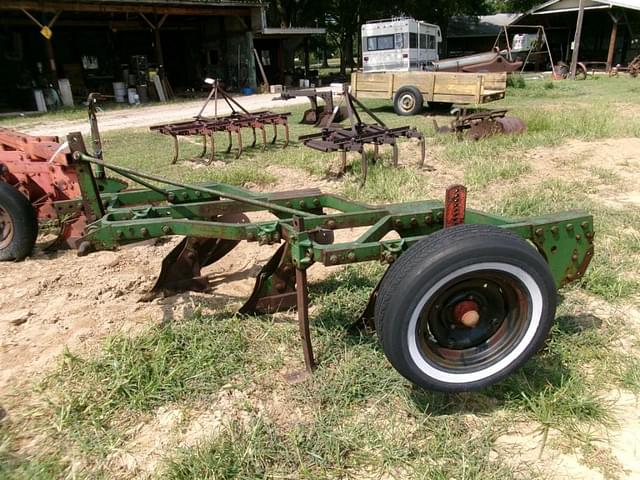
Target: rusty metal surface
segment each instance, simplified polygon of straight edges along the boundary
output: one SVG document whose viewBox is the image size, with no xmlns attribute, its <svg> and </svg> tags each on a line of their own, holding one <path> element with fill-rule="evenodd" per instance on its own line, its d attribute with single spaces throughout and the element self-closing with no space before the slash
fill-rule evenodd
<svg viewBox="0 0 640 480">
<path fill-rule="evenodd" d="M 453 226 L 463 224 L 465 219 L 467 189 L 462 185 L 454 185 L 447 188 L 445 196 L 444 213 L 444 228 L 452 227 Z"/>
<path fill-rule="evenodd" d="M 433 121 L 435 129 L 437 133 L 455 133 L 459 139 L 468 138 L 474 140 L 478 140 L 501 134 L 520 134 L 525 132 L 527 127 L 523 120 L 517 117 L 507 117 L 508 110 L 504 109 L 500 110 L 496 110 L 478 111 L 467 115 L 466 109 L 458 112 L 456 117 L 449 126 L 439 126 L 435 120 Z"/>
<path fill-rule="evenodd" d="M 365 152 L 365 145 L 372 145 L 374 149 L 374 162 L 379 159 L 379 146 L 388 145 L 392 147 L 392 162 L 394 167 L 398 166 L 399 161 L 398 156 L 397 141 L 401 138 L 415 139 L 419 141 L 421 154 L 419 164 L 423 168 L 426 155 L 426 146 L 423 134 L 413 127 L 407 126 L 390 128 L 350 93 L 345 87 L 343 98 L 351 127 L 342 127 L 333 123 L 340 108 L 334 108 L 334 112 L 327 122 L 329 126 L 316 133 L 300 136 L 299 139 L 305 146 L 321 152 L 341 152 L 341 172 L 346 174 L 346 152 L 357 152 L 361 154 L 361 184 L 365 184 L 368 170 L 368 162 Z M 358 108 L 370 116 L 374 123 L 365 123 L 359 113 Z"/>
<path fill-rule="evenodd" d="M 289 112 L 283 113 L 277 113 L 269 111 L 249 112 L 234 99 L 224 91 L 216 80 L 212 88 L 212 91 L 199 114 L 194 120 L 155 125 L 150 127 L 150 131 L 155 131 L 173 138 L 175 151 L 172 163 L 176 163 L 179 158 L 179 146 L 178 137 L 183 136 L 201 136 L 203 140 L 203 150 L 199 157 L 204 158 L 207 153 L 208 147 L 207 143 L 210 142 L 210 152 L 208 164 L 216 160 L 216 144 L 214 135 L 220 132 L 227 133 L 228 139 L 227 154 L 233 147 L 232 135 L 236 135 L 236 159 L 240 156 L 243 150 L 242 129 L 250 129 L 253 137 L 252 148 L 257 145 L 257 135 L 255 131 L 259 130 L 263 151 L 267 146 L 267 135 L 266 128 L 270 125 L 273 129 L 273 136 L 270 143 L 275 144 L 278 138 L 278 125 L 284 129 L 284 137 L 283 148 L 287 147 L 290 140 L 288 122 Z M 209 118 L 201 116 L 207 104 L 213 96 L 216 103 L 219 98 L 226 102 L 233 113 L 225 116 Z"/>
</svg>

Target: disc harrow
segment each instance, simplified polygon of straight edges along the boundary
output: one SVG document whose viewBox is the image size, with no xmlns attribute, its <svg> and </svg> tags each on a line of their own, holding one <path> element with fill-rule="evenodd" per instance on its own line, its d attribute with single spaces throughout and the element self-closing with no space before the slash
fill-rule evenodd
<svg viewBox="0 0 640 480">
<path fill-rule="evenodd" d="M 361 156 L 361 185 L 365 184 L 368 171 L 368 162 L 365 150 L 365 145 L 373 145 L 374 162 L 379 161 L 379 146 L 388 145 L 392 147 L 392 163 L 395 168 L 399 165 L 397 141 L 402 137 L 417 139 L 420 145 L 420 153 L 419 166 L 423 168 L 426 154 L 425 136 L 415 128 L 408 126 L 390 128 L 370 110 L 349 92 L 345 86 L 341 103 L 345 104 L 346 115 L 350 123 L 350 128 L 344 128 L 338 125 L 334 125 L 335 117 L 340 111 L 340 105 L 334 109 L 333 114 L 326 122 L 327 126 L 317 133 L 303 135 L 298 138 L 305 146 L 321 152 L 340 152 L 341 158 L 341 174 L 346 173 L 347 163 L 347 152 L 358 152 Z M 358 111 L 356 106 L 371 118 L 376 123 L 364 123 Z"/>
<path fill-rule="evenodd" d="M 154 125 L 149 129 L 172 137 L 174 144 L 174 155 L 171 163 L 177 163 L 180 154 L 179 137 L 183 136 L 202 136 L 203 148 L 200 158 L 206 158 L 210 143 L 210 152 L 207 164 L 210 164 L 216 160 L 216 147 L 215 134 L 222 132 L 227 134 L 228 142 L 225 152 L 229 154 L 233 147 L 233 136 L 236 136 L 236 146 L 235 159 L 239 158 L 243 151 L 242 129 L 251 129 L 253 139 L 251 147 L 255 147 L 258 141 L 256 131 L 259 131 L 263 150 L 267 149 L 267 136 L 266 127 L 271 126 L 273 130 L 273 135 L 269 143 L 275 144 L 278 138 L 278 126 L 282 126 L 284 130 L 284 138 L 283 149 L 289 145 L 289 135 L 288 118 L 290 113 L 277 113 L 269 111 L 250 112 L 221 88 L 217 81 L 213 81 L 213 87 L 198 115 L 193 120 L 173 123 Z M 218 118 L 217 111 L 218 99 L 223 99 L 233 113 Z M 215 113 L 213 119 L 202 116 L 207 104 L 214 99 Z"/>
<path fill-rule="evenodd" d="M 466 109 L 458 112 L 457 117 L 451 122 L 450 126 L 439 127 L 435 119 L 433 121 L 436 132 L 441 133 L 455 133 L 461 141 L 464 137 L 474 140 L 478 140 L 497 135 L 519 134 L 526 132 L 526 125 L 522 119 L 515 117 L 507 117 L 508 110 L 492 110 L 475 112 L 470 114 L 466 114 Z"/>
</svg>

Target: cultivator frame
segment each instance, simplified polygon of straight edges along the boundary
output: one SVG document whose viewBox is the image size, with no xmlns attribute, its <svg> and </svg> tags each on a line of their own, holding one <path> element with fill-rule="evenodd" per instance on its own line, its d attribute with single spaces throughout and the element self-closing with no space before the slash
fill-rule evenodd
<svg viewBox="0 0 640 480">
<path fill-rule="evenodd" d="M 267 148 L 267 139 L 266 126 L 272 125 L 273 129 L 273 136 L 269 143 L 275 144 L 278 138 L 278 132 L 277 128 L 280 124 L 284 129 L 284 139 L 283 148 L 287 147 L 290 140 L 288 122 L 289 112 L 283 113 L 277 113 L 269 111 L 250 112 L 221 88 L 219 82 L 215 79 L 210 93 L 199 113 L 194 120 L 150 126 L 150 130 L 172 137 L 175 151 L 172 163 L 178 162 L 180 150 L 178 136 L 202 136 L 203 148 L 200 158 L 204 158 L 207 154 L 208 145 L 210 141 L 210 154 L 207 164 L 211 164 L 216 160 L 215 133 L 226 132 L 228 136 L 228 145 L 225 153 L 230 153 L 233 147 L 233 134 L 237 139 L 237 146 L 235 158 L 239 158 L 243 151 L 242 129 L 251 129 L 253 137 L 251 147 L 255 147 L 257 143 L 256 130 L 260 130 L 263 150 Z M 217 103 L 219 99 L 223 99 L 233 113 L 218 118 L 217 109 Z M 202 117 L 202 115 L 207 105 L 213 98 L 216 111 L 213 118 Z"/>
<path fill-rule="evenodd" d="M 186 237 L 165 260 L 154 293 L 207 289 L 208 281 L 201 276 L 200 268 L 222 257 L 240 241 L 281 246 L 259 275 L 252 295 L 241 309 L 241 313 L 266 313 L 297 307 L 306 368 L 310 373 L 315 365 L 309 329 L 309 304 L 307 284 L 307 269 L 317 262 L 327 266 L 348 265 L 366 261 L 377 261 L 391 265 L 408 249 L 432 233 L 463 223 L 493 225 L 512 232 L 533 244 L 547 261 L 556 286 L 560 287 L 582 277 L 593 255 L 593 218 L 584 212 L 571 212 L 518 220 L 510 219 L 466 208 L 466 190 L 460 186 L 449 188 L 444 202 L 422 201 L 381 206 L 372 206 L 323 193 L 316 189 L 274 193 L 258 193 L 225 184 L 189 185 L 109 164 L 87 154 L 81 134 L 68 135 L 70 151 L 66 159 L 77 171 L 82 198 L 55 203 L 59 211 L 74 210 L 90 219 L 79 249 L 80 254 L 172 235 Z M 102 193 L 96 183 L 91 165 L 112 171 L 144 188 L 113 193 Z M 334 243 L 334 231 L 366 227 L 353 241 Z M 249 222 L 245 213 L 265 211 L 275 215 L 272 221 Z M 376 299 L 375 291 L 364 316 L 371 315 Z M 396 232 L 398 239 L 384 239 L 390 232 Z"/>
<path fill-rule="evenodd" d="M 361 182 L 362 186 L 366 181 L 368 170 L 368 162 L 364 146 L 370 143 L 374 148 L 374 162 L 379 159 L 379 146 L 389 144 L 392 148 L 392 163 L 394 167 L 399 166 L 397 140 L 402 137 L 419 139 L 421 152 L 419 163 L 420 168 L 424 165 L 426 154 L 426 147 L 424 135 L 415 128 L 408 126 L 390 128 L 369 109 L 350 93 L 347 86 L 345 86 L 340 104 L 333 110 L 333 114 L 326 122 L 327 126 L 319 132 L 300 136 L 299 140 L 307 147 L 323 152 L 340 152 L 341 158 L 341 174 L 346 173 L 347 153 L 353 151 L 361 154 Z M 344 103 L 347 117 L 350 123 L 349 129 L 334 125 L 335 117 L 339 114 L 342 103 Z M 372 124 L 364 123 L 358 111 L 358 107 L 376 123 Z"/>
</svg>

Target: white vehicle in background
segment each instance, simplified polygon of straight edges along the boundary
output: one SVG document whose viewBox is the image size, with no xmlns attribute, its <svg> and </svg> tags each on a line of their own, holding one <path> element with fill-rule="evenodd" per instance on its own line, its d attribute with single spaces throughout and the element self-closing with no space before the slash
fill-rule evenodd
<svg viewBox="0 0 640 480">
<path fill-rule="evenodd" d="M 367 22 L 362 27 L 363 72 L 373 72 L 398 71 L 418 71 L 426 69 L 439 59 L 438 48 L 443 39 L 439 26 L 410 18 L 405 17 Z"/>
</svg>

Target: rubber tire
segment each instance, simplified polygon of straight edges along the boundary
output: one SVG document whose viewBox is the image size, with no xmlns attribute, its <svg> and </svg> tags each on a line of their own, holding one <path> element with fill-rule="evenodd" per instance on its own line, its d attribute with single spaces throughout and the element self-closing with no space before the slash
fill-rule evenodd
<svg viewBox="0 0 640 480">
<path fill-rule="evenodd" d="M 388 359 L 398 372 L 413 383 L 426 389 L 447 392 L 458 392 L 482 389 L 501 380 L 520 367 L 543 346 L 555 317 L 557 292 L 551 272 L 542 255 L 530 244 L 511 232 L 490 225 L 461 225 L 442 230 L 426 237 L 407 250 L 389 269 L 381 284 L 375 307 L 375 321 L 378 338 Z M 409 347 L 409 335 L 411 316 L 425 294 L 442 279 L 463 267 L 486 262 L 498 262 L 514 266 L 528 273 L 540 290 L 542 307 L 538 325 L 526 348 L 503 368 L 483 378 L 473 381 L 443 381 L 424 371 L 412 359 Z M 509 351 L 523 344 L 523 339 Z M 481 372 L 492 366 L 487 365 Z"/>
<path fill-rule="evenodd" d="M 8 261 L 12 260 L 19 261 L 30 255 L 36 242 L 38 231 L 38 226 L 36 210 L 25 196 L 9 184 L 0 181 L 0 207 L 11 217 L 13 224 L 13 238 L 9 245 L 0 250 L 0 261 Z"/>
<path fill-rule="evenodd" d="M 412 116 L 422 112 L 424 101 L 423 96 L 417 87 L 411 86 L 404 86 L 399 89 L 394 96 L 393 101 L 393 106 L 395 113 L 401 116 Z M 406 110 L 402 107 L 401 102 L 402 97 L 406 95 L 411 95 L 414 100 L 414 106 L 410 110 Z"/>
</svg>

